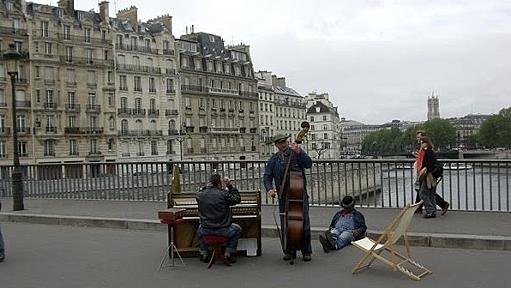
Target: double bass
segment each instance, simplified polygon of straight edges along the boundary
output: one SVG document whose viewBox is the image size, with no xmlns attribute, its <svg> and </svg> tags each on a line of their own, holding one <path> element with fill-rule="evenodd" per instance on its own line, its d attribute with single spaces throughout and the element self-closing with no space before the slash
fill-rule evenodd
<svg viewBox="0 0 511 288">
<path fill-rule="evenodd" d="M 283 195 L 279 201 L 285 201 L 285 208 L 283 213 L 281 213 L 281 223 L 282 227 L 281 236 L 282 249 L 293 256 L 289 264 L 294 264 L 294 257 L 296 257 L 296 251 L 301 250 L 303 245 L 304 239 L 303 240 L 304 231 L 303 227 L 304 221 L 303 213 L 304 209 L 305 181 L 301 170 L 295 169 L 291 166 L 295 153 L 292 149 L 286 167 L 283 183 L 280 188 L 279 195 Z M 305 121 L 301 123 L 302 130 L 295 136 L 295 142 L 300 145 L 310 128 L 310 124 Z"/>
</svg>

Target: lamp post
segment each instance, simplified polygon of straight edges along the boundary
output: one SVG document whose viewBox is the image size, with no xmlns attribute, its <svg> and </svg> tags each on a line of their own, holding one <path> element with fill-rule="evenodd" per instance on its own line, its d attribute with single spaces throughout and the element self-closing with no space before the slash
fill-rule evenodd
<svg viewBox="0 0 511 288">
<path fill-rule="evenodd" d="M 16 49 L 14 44 L 9 44 L 9 48 L 3 55 L 4 60 L 5 58 L 8 75 L 10 76 L 12 93 L 12 111 L 13 145 L 13 164 L 12 179 L 13 201 L 13 211 L 24 210 L 23 196 L 22 177 L 23 172 L 20 166 L 19 158 L 16 115 L 16 107 L 15 86 L 16 78 L 18 75 L 17 68 L 18 70 L 18 62 L 21 57 L 21 55 Z"/>
<path fill-rule="evenodd" d="M 180 161 L 183 161 L 183 155 L 182 142 L 184 141 L 184 137 L 185 133 L 184 134 L 182 130 L 179 130 L 178 132 L 178 136 L 176 137 L 176 141 L 180 142 L 179 143 L 180 149 Z"/>
</svg>

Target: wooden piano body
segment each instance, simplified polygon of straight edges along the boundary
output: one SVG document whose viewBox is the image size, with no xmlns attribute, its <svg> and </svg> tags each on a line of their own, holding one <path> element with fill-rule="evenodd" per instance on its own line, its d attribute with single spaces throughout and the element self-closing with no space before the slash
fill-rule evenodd
<svg viewBox="0 0 511 288">
<path fill-rule="evenodd" d="M 199 225 L 198 206 L 196 200 L 196 192 L 183 192 L 181 193 L 169 193 L 169 199 L 168 204 L 169 208 L 182 208 L 186 209 L 183 217 L 183 221 L 174 228 L 174 241 L 181 256 L 186 257 L 198 256 L 198 239 L 196 231 Z M 242 228 L 240 243 L 249 243 L 255 245 L 248 245 L 252 247 L 256 245 L 256 252 L 257 256 L 261 256 L 261 200 L 260 191 L 256 190 L 240 191 L 241 199 L 241 203 L 231 207 L 233 214 L 233 222 L 239 224 Z M 245 245 L 238 245 L 238 254 L 248 254 L 249 252 L 244 249 Z M 169 230 L 169 244 L 170 242 L 170 228 Z"/>
</svg>

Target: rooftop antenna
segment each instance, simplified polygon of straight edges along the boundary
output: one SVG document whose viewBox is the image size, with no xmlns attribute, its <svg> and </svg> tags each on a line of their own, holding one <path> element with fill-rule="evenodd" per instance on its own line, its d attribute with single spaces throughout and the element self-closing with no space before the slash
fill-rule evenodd
<svg viewBox="0 0 511 288">
<path fill-rule="evenodd" d="M 114 2 L 114 9 L 116 15 L 117 12 L 117 1 L 116 0 L 112 1 Z"/>
</svg>

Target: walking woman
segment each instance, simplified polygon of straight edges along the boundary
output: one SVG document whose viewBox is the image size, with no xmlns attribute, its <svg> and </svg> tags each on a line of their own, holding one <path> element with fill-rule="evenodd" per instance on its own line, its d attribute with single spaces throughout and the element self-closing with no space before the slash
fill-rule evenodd
<svg viewBox="0 0 511 288">
<path fill-rule="evenodd" d="M 432 173 L 436 165 L 437 160 L 433 149 L 433 145 L 430 138 L 426 136 L 422 136 L 420 139 L 420 148 L 417 154 L 416 161 L 419 185 L 419 193 L 420 199 L 424 201 L 424 206 L 426 213 L 423 218 L 436 218 L 436 206 L 435 189 L 437 182 Z"/>
</svg>

